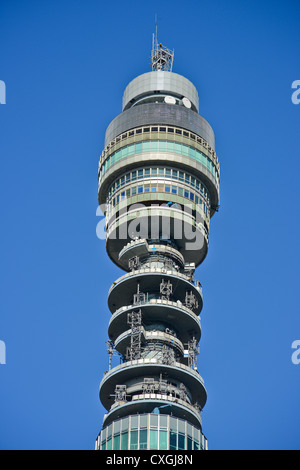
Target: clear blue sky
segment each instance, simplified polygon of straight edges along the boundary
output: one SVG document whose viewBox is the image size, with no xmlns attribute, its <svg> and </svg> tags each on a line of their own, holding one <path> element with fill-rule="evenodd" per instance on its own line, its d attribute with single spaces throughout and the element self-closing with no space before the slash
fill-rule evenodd
<svg viewBox="0 0 300 470">
<path fill-rule="evenodd" d="M 98 399 L 99 382 L 108 366 L 105 341 L 110 314 L 107 307 L 107 293 L 111 283 L 122 273 L 107 258 L 104 242 L 96 238 L 97 170 L 107 125 L 121 110 L 122 94 L 127 83 L 136 76 L 148 71 L 155 17 L 157 13 L 159 41 L 176 51 L 173 71 L 189 78 L 199 90 L 200 112 L 215 129 L 217 155 L 221 164 L 221 209 L 212 219 L 209 254 L 196 273 L 204 288 L 204 307 L 201 314 L 202 330 L 198 368 L 206 384 L 208 399 L 203 415 L 203 427 L 210 449 L 300 449 L 299 365 L 291 363 L 292 341 L 300 339 L 299 292 L 299 141 L 300 105 L 291 103 L 292 81 L 299 79 L 300 1 L 199 1 L 76 1 L 72 0 L 24 1 L 0 0 L 0 79 L 6 83 L 6 105 L 0 105 L 1 198 L 0 339 L 6 343 L 6 364 L 0 365 L 0 449 L 93 449 L 104 411 Z"/>
</svg>

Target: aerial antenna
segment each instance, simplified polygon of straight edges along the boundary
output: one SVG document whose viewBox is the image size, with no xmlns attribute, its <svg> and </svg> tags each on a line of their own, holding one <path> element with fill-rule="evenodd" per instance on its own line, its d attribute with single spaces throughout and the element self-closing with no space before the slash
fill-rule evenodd
<svg viewBox="0 0 300 470">
<path fill-rule="evenodd" d="M 163 45 L 158 43 L 157 30 L 157 15 L 155 15 L 155 33 L 153 33 L 152 46 L 151 59 L 152 71 L 172 71 L 173 62 L 174 56 L 174 50 L 172 51 Z"/>
</svg>

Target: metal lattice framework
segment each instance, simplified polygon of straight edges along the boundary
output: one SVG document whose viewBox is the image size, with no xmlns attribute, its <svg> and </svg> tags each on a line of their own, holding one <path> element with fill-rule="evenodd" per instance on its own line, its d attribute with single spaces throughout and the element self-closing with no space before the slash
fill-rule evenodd
<svg viewBox="0 0 300 470">
<path fill-rule="evenodd" d="M 142 313 L 140 308 L 139 310 L 128 313 L 127 322 L 131 327 L 131 340 L 130 347 L 128 353 L 130 360 L 140 359 L 141 355 L 141 337 L 142 333 L 141 329 L 142 323 Z"/>
<path fill-rule="evenodd" d="M 152 71 L 167 71 L 171 72 L 173 64 L 174 56 L 174 50 L 172 51 L 158 42 L 157 37 L 157 27 L 156 31 L 153 35 L 152 48 L 151 57 Z"/>
</svg>

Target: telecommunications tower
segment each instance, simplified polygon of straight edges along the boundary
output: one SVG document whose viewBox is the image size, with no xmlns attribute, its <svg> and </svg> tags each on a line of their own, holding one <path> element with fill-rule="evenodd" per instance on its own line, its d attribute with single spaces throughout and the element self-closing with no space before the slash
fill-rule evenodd
<svg viewBox="0 0 300 470">
<path fill-rule="evenodd" d="M 201 283 L 194 278 L 195 268 L 203 262 L 207 254 L 210 219 L 218 208 L 220 167 L 215 150 L 214 132 L 208 122 L 198 113 L 199 101 L 197 89 L 188 79 L 172 71 L 174 52 L 159 44 L 154 34 L 151 58 L 152 70 L 133 79 L 124 90 L 122 112 L 109 124 L 105 136 L 105 146 L 100 158 L 98 176 L 99 180 L 98 201 L 104 209 L 106 225 L 106 248 L 109 258 L 126 273 L 113 282 L 108 294 L 108 307 L 112 315 L 108 325 L 108 342 L 109 366 L 102 379 L 99 392 L 100 400 L 107 411 L 95 447 L 100 450 L 132 450 L 147 449 L 170 450 L 194 450 L 207 449 L 207 440 L 202 431 L 201 413 L 207 398 L 204 382 L 197 368 L 198 346 L 201 334 L 200 317 L 203 303 Z M 120 358 L 120 364 L 112 368 L 112 357 L 116 353 Z"/>
</svg>

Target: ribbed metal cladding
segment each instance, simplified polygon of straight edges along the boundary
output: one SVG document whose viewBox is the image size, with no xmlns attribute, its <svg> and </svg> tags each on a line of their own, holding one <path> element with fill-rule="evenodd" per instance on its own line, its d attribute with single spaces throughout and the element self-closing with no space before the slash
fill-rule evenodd
<svg viewBox="0 0 300 470">
<path fill-rule="evenodd" d="M 113 283 L 108 294 L 108 307 L 111 313 L 111 319 L 108 325 L 108 340 L 109 366 L 100 383 L 99 399 L 108 412 L 104 416 L 102 429 L 96 441 L 96 449 L 109 450 L 145 449 L 178 450 L 207 449 L 207 442 L 202 430 L 201 412 L 206 403 L 207 395 L 204 382 L 197 368 L 198 345 L 201 335 L 200 314 L 203 307 L 202 285 L 195 278 L 195 268 L 205 260 L 208 249 L 210 219 L 218 207 L 220 167 L 215 152 L 215 143 L 213 129 L 195 110 L 199 106 L 197 89 L 185 78 L 173 73 L 152 72 L 136 78 L 126 88 L 123 99 L 124 111 L 111 122 L 106 131 L 104 148 L 99 163 L 99 202 L 106 217 L 106 250 L 112 261 L 125 272 Z M 120 365 L 112 366 L 112 355 L 120 356 Z M 155 93 L 160 95 L 157 103 Z"/>
</svg>

